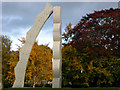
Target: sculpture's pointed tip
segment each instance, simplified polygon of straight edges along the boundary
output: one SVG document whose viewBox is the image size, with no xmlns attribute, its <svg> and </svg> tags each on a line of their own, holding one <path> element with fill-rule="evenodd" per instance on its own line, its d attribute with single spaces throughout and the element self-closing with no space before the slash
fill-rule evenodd
<svg viewBox="0 0 120 90">
<path fill-rule="evenodd" d="M 47 2 L 46 5 L 49 4 L 51 4 Z"/>
<path fill-rule="evenodd" d="M 51 4 L 47 2 L 46 5 L 47 6 L 51 7 L 49 6 L 53 7 L 52 6 Z"/>
</svg>

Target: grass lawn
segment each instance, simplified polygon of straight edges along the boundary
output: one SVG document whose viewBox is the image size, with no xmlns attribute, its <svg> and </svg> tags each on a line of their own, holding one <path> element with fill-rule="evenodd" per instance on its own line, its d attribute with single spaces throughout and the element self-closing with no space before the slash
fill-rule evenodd
<svg viewBox="0 0 120 90">
<path fill-rule="evenodd" d="M 37 90 L 120 90 L 120 87 L 106 87 L 108 88 L 102 87 L 104 88 L 100 87 L 98 87 L 92 88 L 94 87 L 90 88 L 57 88 L 59 89 L 55 88 L 41 88 L 37 87 L 39 88 L 4 88 L 1 90 L 34 90 L 32 89 Z"/>
</svg>

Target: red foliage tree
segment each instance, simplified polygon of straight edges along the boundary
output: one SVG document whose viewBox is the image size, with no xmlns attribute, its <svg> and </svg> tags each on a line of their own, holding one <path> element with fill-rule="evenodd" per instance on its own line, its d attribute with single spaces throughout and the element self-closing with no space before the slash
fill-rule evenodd
<svg viewBox="0 0 120 90">
<path fill-rule="evenodd" d="M 80 21 L 73 29 L 68 32 L 68 34 L 72 36 L 71 39 L 73 40 L 68 43 L 73 46 L 78 50 L 82 51 L 85 47 L 89 47 L 90 56 L 94 56 L 109 55 L 113 55 L 111 54 L 118 55 L 119 57 L 120 45 L 120 9 L 115 9 L 111 8 L 108 10 L 95 11 L 95 12 L 91 14 L 87 14 L 87 16 L 84 16 Z"/>
</svg>

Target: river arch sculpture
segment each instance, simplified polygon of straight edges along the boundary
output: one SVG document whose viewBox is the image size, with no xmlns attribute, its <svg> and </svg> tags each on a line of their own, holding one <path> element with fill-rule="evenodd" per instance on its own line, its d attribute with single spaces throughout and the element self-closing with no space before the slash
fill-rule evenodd
<svg viewBox="0 0 120 90">
<path fill-rule="evenodd" d="M 13 85 L 13 88 L 22 88 L 24 87 L 24 83 L 25 75 L 27 64 L 31 50 L 34 43 L 40 31 L 47 20 L 50 16 L 52 13 L 53 15 L 53 65 L 52 63 L 53 68 L 51 69 L 53 69 L 53 73 L 52 88 L 61 88 L 62 78 L 62 63 L 61 46 L 61 42 L 62 44 L 61 37 L 61 8 L 60 6 L 56 6 L 54 7 L 48 3 L 47 3 L 43 11 L 37 16 L 36 17 L 33 27 L 26 33 L 26 41 L 22 48 L 21 49 L 19 55 L 19 60 L 14 70 L 15 72 L 15 81 Z"/>
</svg>

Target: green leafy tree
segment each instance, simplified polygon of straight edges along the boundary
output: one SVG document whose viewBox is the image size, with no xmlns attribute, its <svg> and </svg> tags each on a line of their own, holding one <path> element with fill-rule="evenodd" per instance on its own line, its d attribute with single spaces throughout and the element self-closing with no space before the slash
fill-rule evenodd
<svg viewBox="0 0 120 90">
<path fill-rule="evenodd" d="M 64 33 L 63 34 L 63 38 L 65 42 L 63 45 L 64 45 L 63 49 L 66 49 L 62 51 L 63 55 L 63 68 L 64 66 L 63 73 L 63 82 L 70 81 L 74 83 L 71 83 L 77 85 L 81 87 L 96 86 L 119 86 L 120 78 L 119 80 L 120 69 L 119 65 L 120 63 L 118 57 L 119 59 L 120 53 L 119 55 L 120 47 L 120 16 L 120 9 L 112 9 L 112 8 L 108 10 L 95 11 L 95 12 L 91 14 L 87 14 L 87 16 L 84 16 L 77 25 L 73 28 L 72 29 L 72 24 L 69 24 L 66 28 Z M 68 72 L 67 68 L 70 70 L 68 74 L 67 72 Z M 66 77 L 70 75 L 70 77 L 68 78 Z M 74 55 L 74 51 L 76 52 Z M 73 73 L 70 74 L 70 71 L 71 72 Z M 82 74 L 81 72 L 82 70 Z"/>
<path fill-rule="evenodd" d="M 63 47 L 62 50 L 62 63 L 63 61 L 62 65 L 63 69 L 62 68 L 63 78 L 63 85 L 69 85 L 70 82 L 73 84 L 71 85 L 76 87 L 77 86 L 83 87 L 81 86 L 87 87 L 89 86 L 87 77 L 85 77 L 86 75 L 86 68 L 88 61 L 87 62 L 88 57 L 87 53 L 83 52 L 85 53 L 80 54 L 76 49 L 77 48 L 75 48 L 70 45 L 70 46 Z M 86 60 L 86 62 L 83 61 Z"/>
</svg>

